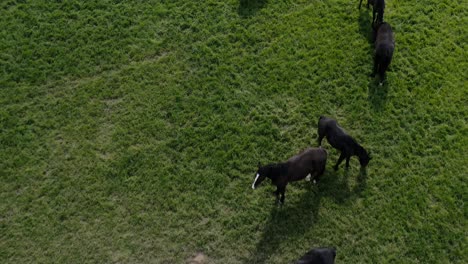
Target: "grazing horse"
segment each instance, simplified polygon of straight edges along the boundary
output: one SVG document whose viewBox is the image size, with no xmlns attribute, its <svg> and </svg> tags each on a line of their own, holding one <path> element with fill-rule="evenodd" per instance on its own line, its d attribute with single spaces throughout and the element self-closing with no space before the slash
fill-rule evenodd
<svg viewBox="0 0 468 264">
<path fill-rule="evenodd" d="M 338 125 L 337 121 L 327 117 L 321 116 L 318 123 L 318 136 L 319 134 L 318 143 L 320 147 L 322 140 L 326 135 L 328 141 L 330 145 L 342 152 L 334 168 L 337 171 L 340 163 L 346 158 L 346 167 L 349 167 L 349 163 L 350 157 L 354 155 L 358 156 L 360 164 L 363 167 L 367 166 L 371 158 L 363 147 L 356 142 L 356 140 L 349 135 Z"/>
<path fill-rule="evenodd" d="M 374 77 L 377 72 L 380 76 L 380 85 L 382 85 L 385 77 L 385 74 L 392 60 L 395 44 L 393 32 L 391 27 L 388 23 L 384 22 L 377 25 L 375 29 L 376 33 L 375 47 L 374 66 L 373 70 L 372 77 Z"/>
<path fill-rule="evenodd" d="M 314 177 L 314 183 L 318 181 L 320 176 L 324 173 L 326 164 L 327 156 L 326 150 L 320 147 L 321 148 L 308 148 L 297 155 L 290 158 L 285 162 L 260 166 L 260 164 L 253 183 L 252 186 L 252 190 L 259 186 L 262 181 L 266 178 L 270 178 L 273 184 L 277 186 L 277 189 L 274 193 L 277 199 L 282 203 L 284 203 L 286 186 L 288 182 L 300 180 L 306 178 L 309 174 Z M 281 194 L 281 199 L 279 199 L 279 194 Z"/>
<path fill-rule="evenodd" d="M 372 12 L 373 16 L 372 20 L 372 24 L 373 26 L 375 22 L 382 23 L 383 21 L 383 17 L 385 6 L 385 1 L 383 0 L 368 0 L 367 3 L 367 7 L 368 9 L 370 4 L 371 5 L 373 6 L 373 10 Z M 359 6 L 359 10 L 361 8 L 362 0 L 360 0 Z"/>
<path fill-rule="evenodd" d="M 336 255 L 336 249 L 334 248 L 315 248 L 306 253 L 303 257 L 302 257 L 294 264 L 334 264 L 334 262 Z"/>
</svg>

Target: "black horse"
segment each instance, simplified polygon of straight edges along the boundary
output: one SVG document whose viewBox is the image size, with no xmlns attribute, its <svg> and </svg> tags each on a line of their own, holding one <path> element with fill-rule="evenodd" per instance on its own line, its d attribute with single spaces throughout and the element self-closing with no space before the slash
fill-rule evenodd
<svg viewBox="0 0 468 264">
<path fill-rule="evenodd" d="M 391 27 L 388 23 L 385 22 L 377 24 L 375 28 L 376 36 L 375 45 L 374 66 L 373 70 L 372 77 L 375 77 L 375 74 L 378 73 L 380 77 L 380 85 L 382 85 L 385 78 L 385 74 L 392 60 L 395 44 L 393 32 Z"/>
<path fill-rule="evenodd" d="M 373 6 L 373 13 L 372 24 L 373 26 L 375 22 L 381 23 L 383 22 L 383 18 L 385 6 L 385 1 L 383 0 L 368 0 L 367 3 L 367 7 L 368 9 L 370 4 L 371 5 Z M 361 8 L 362 0 L 360 0 L 359 6 L 359 10 Z"/>
<path fill-rule="evenodd" d="M 296 264 L 333 264 L 336 256 L 336 249 L 332 248 L 315 248 L 306 253 L 303 257 L 296 262 Z"/>
<path fill-rule="evenodd" d="M 361 166 L 364 167 L 368 164 L 371 158 L 365 149 L 360 145 L 338 125 L 337 121 L 327 117 L 321 116 L 318 123 L 318 136 L 319 134 L 318 143 L 320 147 L 322 140 L 326 135 L 328 141 L 330 145 L 342 152 L 335 166 L 334 165 L 334 169 L 337 170 L 340 163 L 346 158 L 346 167 L 349 167 L 349 163 L 350 157 L 354 155 L 358 156 Z"/>
<path fill-rule="evenodd" d="M 288 182 L 300 180 L 306 178 L 309 174 L 314 178 L 314 182 L 318 182 L 320 176 L 324 173 L 327 159 L 327 153 L 325 149 L 321 148 L 308 148 L 299 154 L 292 157 L 285 162 L 267 165 L 263 167 L 259 164 L 255 179 L 252 185 L 252 189 L 255 189 L 266 178 L 270 178 L 273 184 L 277 186 L 277 189 L 274 193 L 277 199 L 282 203 L 284 203 L 286 186 Z M 281 199 L 279 199 L 279 195 L 281 192 Z"/>
</svg>

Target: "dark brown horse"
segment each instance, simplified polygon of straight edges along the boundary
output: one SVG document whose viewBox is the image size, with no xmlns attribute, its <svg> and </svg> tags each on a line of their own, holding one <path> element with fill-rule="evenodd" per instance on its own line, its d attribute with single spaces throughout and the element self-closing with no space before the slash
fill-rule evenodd
<svg viewBox="0 0 468 264">
<path fill-rule="evenodd" d="M 305 178 L 310 174 L 314 179 L 314 182 L 318 182 L 320 176 L 324 173 L 327 159 L 327 153 L 325 149 L 321 148 L 308 148 L 299 154 L 292 157 L 285 162 L 260 166 L 260 164 L 253 183 L 252 186 L 252 190 L 259 186 L 262 181 L 266 178 L 270 178 L 273 184 L 277 186 L 277 189 L 274 193 L 277 199 L 282 203 L 284 203 L 285 197 L 285 190 L 288 182 L 294 181 L 298 181 Z M 281 194 L 281 199 L 279 199 L 279 194 Z"/>
<path fill-rule="evenodd" d="M 384 22 L 376 25 L 375 30 L 375 34 L 376 38 L 375 43 L 374 66 L 372 76 L 373 77 L 378 73 L 380 77 L 380 85 L 382 85 L 384 81 L 386 72 L 392 60 L 395 44 L 393 32 L 391 27 L 388 23 Z"/>
<path fill-rule="evenodd" d="M 349 167 L 349 163 L 350 157 L 354 155 L 358 156 L 361 166 L 364 167 L 368 164 L 371 158 L 363 147 L 356 142 L 356 140 L 349 135 L 338 125 L 337 121 L 327 117 L 321 116 L 318 123 L 318 144 L 321 145 L 322 139 L 326 137 L 331 146 L 341 151 L 340 157 L 333 169 L 337 170 L 340 163 L 346 158 L 346 167 Z"/>
</svg>

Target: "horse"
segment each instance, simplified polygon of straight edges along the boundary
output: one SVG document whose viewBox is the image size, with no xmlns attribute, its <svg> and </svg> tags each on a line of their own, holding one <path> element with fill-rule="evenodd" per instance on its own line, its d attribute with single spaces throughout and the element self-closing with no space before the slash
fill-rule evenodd
<svg viewBox="0 0 468 264">
<path fill-rule="evenodd" d="M 308 148 L 284 162 L 262 166 L 258 163 L 258 169 L 253 183 L 252 184 L 252 190 L 259 186 L 262 181 L 266 178 L 270 178 L 272 182 L 277 188 L 274 193 L 277 201 L 284 204 L 285 196 L 285 190 L 288 182 L 297 181 L 304 179 L 309 175 L 314 178 L 314 183 L 318 182 L 320 176 L 324 173 L 327 159 L 327 151 L 321 147 L 319 148 Z M 278 198 L 281 193 L 281 199 Z"/>
<path fill-rule="evenodd" d="M 334 168 L 335 171 L 338 170 L 338 167 L 345 157 L 346 159 L 346 168 L 350 167 L 349 166 L 349 161 L 351 157 L 355 155 L 358 156 L 360 164 L 363 168 L 367 166 L 371 158 L 370 156 L 364 148 L 356 142 L 356 140 L 346 133 L 344 129 L 339 126 L 336 120 L 324 116 L 320 116 L 318 124 L 318 136 L 319 134 L 318 143 L 320 147 L 322 140 L 325 136 L 330 144 L 330 145 L 341 152 L 340 156 Z"/>
<path fill-rule="evenodd" d="M 385 1 L 383 0 L 368 0 L 367 3 L 367 7 L 368 9 L 370 4 L 371 5 L 373 6 L 373 10 L 372 12 L 373 16 L 372 20 L 372 24 L 373 26 L 375 22 L 382 23 L 383 21 L 383 17 L 385 6 Z M 362 0 L 360 0 L 359 6 L 359 10 L 361 8 Z"/>
<path fill-rule="evenodd" d="M 308 252 L 298 260 L 295 264 L 333 264 L 336 256 L 336 249 L 334 248 L 316 248 L 314 249 L 313 249 Z"/>
<path fill-rule="evenodd" d="M 386 72 L 392 60 L 394 50 L 395 46 L 395 42 L 393 32 L 391 27 L 388 23 L 385 22 L 378 24 L 375 28 L 376 33 L 374 61 L 374 65 L 373 72 L 371 76 L 375 77 L 376 73 L 378 73 L 380 77 L 380 85 L 382 85 L 384 81 Z"/>
</svg>

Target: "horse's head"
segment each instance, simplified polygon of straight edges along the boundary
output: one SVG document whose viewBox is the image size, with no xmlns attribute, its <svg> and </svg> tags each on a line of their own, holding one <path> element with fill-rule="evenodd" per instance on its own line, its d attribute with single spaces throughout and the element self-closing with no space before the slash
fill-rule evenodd
<svg viewBox="0 0 468 264">
<path fill-rule="evenodd" d="M 361 148 L 358 155 L 360 164 L 362 167 L 366 167 L 367 166 L 369 162 L 372 158 L 368 152 L 363 148 L 361 146 Z"/>
<path fill-rule="evenodd" d="M 262 167 L 259 162 L 258 167 L 258 169 L 256 173 L 254 181 L 252 185 L 252 189 L 254 189 L 269 175 L 270 171 L 270 166 L 264 166 Z"/>
</svg>

